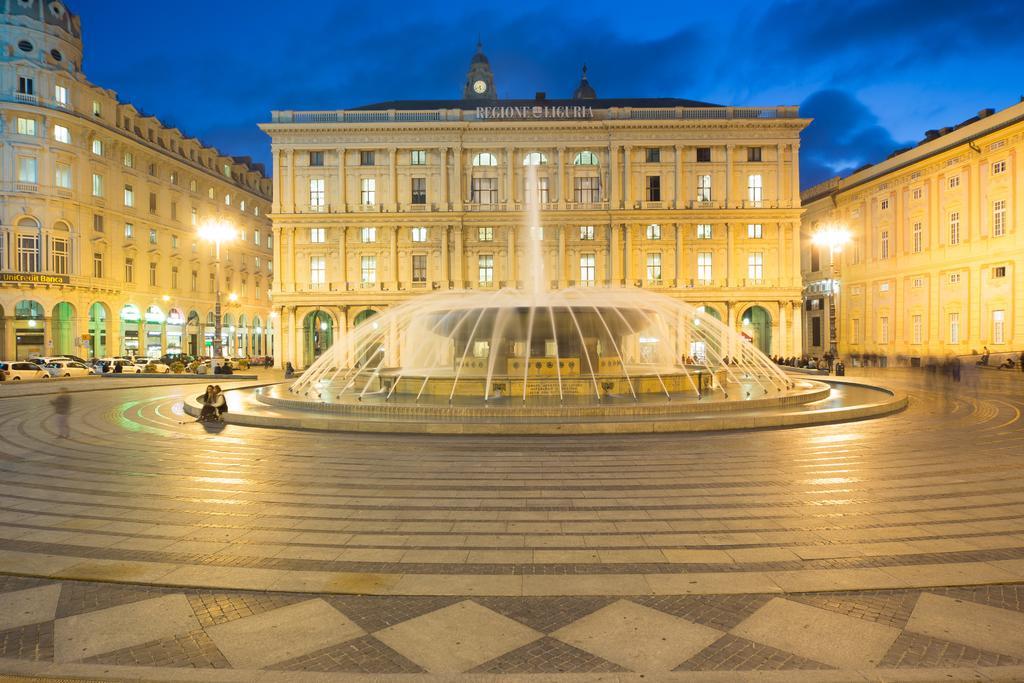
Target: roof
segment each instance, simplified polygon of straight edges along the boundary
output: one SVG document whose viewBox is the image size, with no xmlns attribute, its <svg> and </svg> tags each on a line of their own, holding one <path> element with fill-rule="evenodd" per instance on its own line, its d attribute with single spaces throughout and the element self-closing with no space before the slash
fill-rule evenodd
<svg viewBox="0 0 1024 683">
<path fill-rule="evenodd" d="M 483 99 L 463 100 L 402 100 L 374 103 L 351 108 L 350 111 L 406 110 L 417 111 L 443 109 L 452 109 L 473 110 L 481 106 L 530 107 L 535 106 L 586 106 L 595 109 L 625 108 L 629 107 L 644 108 L 709 107 L 722 107 L 723 105 L 677 98 L 612 98 L 590 99 L 538 99 L 499 99 L 489 100 Z"/>
</svg>

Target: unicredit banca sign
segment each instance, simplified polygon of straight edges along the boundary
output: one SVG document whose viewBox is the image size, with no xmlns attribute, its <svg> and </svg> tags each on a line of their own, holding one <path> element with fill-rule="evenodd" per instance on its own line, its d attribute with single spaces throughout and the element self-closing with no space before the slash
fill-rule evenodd
<svg viewBox="0 0 1024 683">
<path fill-rule="evenodd" d="M 594 118 L 592 106 L 573 105 L 559 106 L 537 105 L 533 106 L 489 106 L 476 108 L 476 120 L 567 120 L 590 119 Z"/>
</svg>

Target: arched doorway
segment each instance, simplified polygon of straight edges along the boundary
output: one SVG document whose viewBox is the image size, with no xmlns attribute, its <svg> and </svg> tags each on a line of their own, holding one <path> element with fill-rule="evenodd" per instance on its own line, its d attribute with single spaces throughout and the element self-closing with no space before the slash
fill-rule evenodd
<svg viewBox="0 0 1024 683">
<path fill-rule="evenodd" d="M 221 325 L 221 337 L 222 353 L 225 357 L 229 357 L 235 355 L 236 348 L 235 341 L 235 321 L 233 315 L 229 314 L 223 314 Z"/>
<path fill-rule="evenodd" d="M 318 309 L 305 317 L 303 321 L 303 357 L 304 365 L 306 368 L 333 344 L 333 321 L 330 315 Z"/>
<path fill-rule="evenodd" d="M 38 302 L 29 300 L 21 300 L 15 306 L 15 358 L 22 360 L 32 356 L 45 354 L 44 345 L 44 309 Z"/>
<path fill-rule="evenodd" d="M 184 333 L 184 329 L 186 321 L 185 317 L 179 309 L 171 308 L 167 316 L 166 325 L 166 354 L 179 354 L 183 353 Z"/>
<path fill-rule="evenodd" d="M 60 302 L 53 307 L 51 322 L 51 338 L 52 348 L 48 349 L 48 353 L 52 352 L 53 355 L 77 354 L 75 330 L 75 308 L 68 302 Z"/>
<path fill-rule="evenodd" d="M 200 329 L 201 324 L 198 312 L 193 309 L 189 311 L 187 320 L 185 325 L 186 353 L 193 356 L 198 355 L 200 351 L 199 343 Z"/>
<path fill-rule="evenodd" d="M 704 331 L 702 327 L 707 328 L 710 320 L 721 322 L 722 318 L 720 312 L 714 307 L 703 305 L 696 307 L 696 315 L 693 322 L 694 330 L 694 337 L 689 341 L 688 357 L 698 364 L 703 364 L 709 362 L 709 353 L 713 359 L 721 355 L 720 341 L 721 337 L 710 330 Z"/>
<path fill-rule="evenodd" d="M 377 314 L 378 312 L 372 309 L 366 309 L 357 314 L 353 320 L 353 326 L 357 326 L 371 317 Z"/>
<path fill-rule="evenodd" d="M 120 334 L 122 341 L 122 353 L 126 355 L 140 355 L 140 329 L 142 321 L 142 316 L 138 307 L 133 304 L 127 304 L 122 307 L 120 314 Z"/>
<path fill-rule="evenodd" d="M 259 316 L 254 316 L 252 327 L 252 354 L 256 356 L 265 356 L 266 353 L 263 347 L 264 334 L 261 320 Z"/>
<path fill-rule="evenodd" d="M 96 358 L 102 358 L 108 356 L 107 341 L 107 323 L 109 315 L 109 311 L 105 304 L 97 302 L 91 305 L 89 310 L 88 333 L 88 349 L 87 354 Z"/>
<path fill-rule="evenodd" d="M 753 343 L 755 347 L 767 355 L 771 354 L 772 319 L 770 313 L 764 308 L 760 306 L 752 306 L 743 313 L 741 320 L 741 333 Z"/>
<path fill-rule="evenodd" d="M 209 312 L 207 316 L 203 335 L 204 339 L 204 350 L 203 354 L 209 357 L 213 357 L 214 352 L 215 326 L 216 328 L 215 316 L 213 312 Z"/>
<path fill-rule="evenodd" d="M 247 326 L 247 317 L 242 313 L 239 317 L 238 326 L 235 334 L 237 355 L 241 356 L 245 356 L 249 355 L 248 344 L 249 330 Z"/>
<path fill-rule="evenodd" d="M 163 353 L 163 339 L 164 325 L 166 318 L 164 314 L 160 308 L 154 305 L 150 305 L 147 309 L 145 315 L 145 341 L 144 352 L 147 357 L 154 358 L 159 358 Z"/>
</svg>

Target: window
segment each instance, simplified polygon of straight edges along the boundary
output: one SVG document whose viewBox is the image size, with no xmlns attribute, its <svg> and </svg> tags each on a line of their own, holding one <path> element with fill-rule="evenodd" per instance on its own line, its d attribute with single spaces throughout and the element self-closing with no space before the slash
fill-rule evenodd
<svg viewBox="0 0 1024 683">
<path fill-rule="evenodd" d="M 361 241 L 364 243 L 372 243 L 376 242 L 376 227 L 365 227 L 361 229 Z"/>
<path fill-rule="evenodd" d="M 697 201 L 704 202 L 711 201 L 711 175 L 705 174 L 697 176 L 698 185 L 697 186 Z"/>
<path fill-rule="evenodd" d="M 94 252 L 93 263 L 93 278 L 104 278 L 104 256 L 102 252 Z"/>
<path fill-rule="evenodd" d="M 19 80 L 18 93 L 25 95 L 34 95 L 34 80 L 31 78 L 23 76 L 19 76 Z"/>
<path fill-rule="evenodd" d="M 40 269 L 40 251 L 39 236 L 36 234 L 29 235 L 25 234 L 20 234 L 17 238 L 17 250 L 18 270 L 21 272 L 38 272 Z"/>
<path fill-rule="evenodd" d="M 254 255 L 254 269 L 258 271 L 260 270 L 261 266 L 261 260 L 260 256 L 256 255 L 255 257 Z"/>
<path fill-rule="evenodd" d="M 949 284 L 959 284 L 961 281 L 961 274 L 958 272 L 954 272 L 948 274 L 948 280 Z"/>
<path fill-rule="evenodd" d="M 19 117 L 17 120 L 17 131 L 19 135 L 33 136 L 37 135 L 36 120 L 32 119 Z"/>
<path fill-rule="evenodd" d="M 585 253 L 580 255 L 580 284 L 593 285 L 595 281 L 596 273 L 595 254 L 591 253 Z"/>
<path fill-rule="evenodd" d="M 93 100 L 92 105 L 93 116 L 102 116 L 102 107 L 100 101 Z"/>
<path fill-rule="evenodd" d="M 1005 310 L 992 310 L 992 342 L 995 344 L 1001 344 L 1005 343 Z"/>
<path fill-rule="evenodd" d="M 762 162 L 762 147 L 747 147 L 747 162 Z"/>
<path fill-rule="evenodd" d="M 33 157 L 19 157 L 18 162 L 18 182 L 34 184 L 38 182 L 38 160 Z"/>
<path fill-rule="evenodd" d="M 577 203 L 596 203 L 600 201 L 600 179 L 597 177 L 579 177 L 574 179 L 574 201 Z"/>
<path fill-rule="evenodd" d="M 594 240 L 595 236 L 594 226 L 580 226 L 579 230 L 580 240 Z"/>
<path fill-rule="evenodd" d="M 763 224 L 748 224 L 748 239 L 762 239 L 763 235 Z"/>
<path fill-rule="evenodd" d="M 215 198 L 215 188 L 211 186 L 211 187 L 208 188 L 208 198 L 212 200 L 213 199 Z"/>
<path fill-rule="evenodd" d="M 888 199 L 883 199 L 880 203 L 880 207 L 882 210 L 886 210 L 889 208 L 890 200 Z"/>
<path fill-rule="evenodd" d="M 310 282 L 312 287 L 317 288 L 322 287 L 325 282 L 325 256 L 312 256 L 310 259 Z"/>
<path fill-rule="evenodd" d="M 889 258 L 889 230 L 882 230 L 880 236 L 880 258 L 884 260 Z"/>
<path fill-rule="evenodd" d="M 879 285 L 879 291 L 882 292 L 888 292 L 890 288 L 890 286 L 888 282 L 884 282 Z"/>
<path fill-rule="evenodd" d="M 309 151 L 309 166 L 321 167 L 324 166 L 324 151 Z"/>
<path fill-rule="evenodd" d="M 878 340 L 880 344 L 889 344 L 889 318 L 885 316 L 881 316 L 879 322 L 879 338 Z"/>
<path fill-rule="evenodd" d="M 662 237 L 662 230 L 660 224 L 649 224 L 646 229 L 646 236 L 648 240 L 660 240 Z"/>
<path fill-rule="evenodd" d="M 210 293 L 214 293 L 216 290 L 216 281 L 215 274 L 210 273 L 208 279 L 208 289 Z"/>
<path fill-rule="evenodd" d="M 712 280 L 712 252 L 705 251 L 697 253 L 697 267 L 698 281 L 702 283 L 710 283 Z"/>
<path fill-rule="evenodd" d="M 126 258 L 124 262 L 124 278 L 126 283 L 134 283 L 134 258 Z"/>
<path fill-rule="evenodd" d="M 542 177 L 535 177 L 532 182 L 528 175 L 524 180 L 525 196 L 529 197 L 532 195 L 537 203 L 542 204 L 549 202 L 549 180 L 546 176 Z"/>
<path fill-rule="evenodd" d="M 647 253 L 646 266 L 647 282 L 659 283 L 662 278 L 662 253 Z"/>
<path fill-rule="evenodd" d="M 224 197 L 224 202 L 226 206 L 230 206 L 231 204 L 231 195 L 227 192 Z"/>
<path fill-rule="evenodd" d="M 479 204 L 496 204 L 498 200 L 497 178 L 472 178 L 471 183 L 471 202 Z"/>
<path fill-rule="evenodd" d="M 192 270 L 190 276 L 190 290 L 194 292 L 198 291 L 198 271 Z"/>
<path fill-rule="evenodd" d="M 177 202 L 173 201 L 170 204 L 170 209 L 171 219 L 176 221 L 178 218 Z"/>
<path fill-rule="evenodd" d="M 922 344 L 923 334 L 923 328 L 922 317 L 919 313 L 912 316 L 912 343 L 916 345 Z"/>
<path fill-rule="evenodd" d="M 997 237 L 1005 235 L 1006 217 L 1006 200 L 997 200 L 993 202 L 992 235 Z"/>
<path fill-rule="evenodd" d="M 310 242 L 315 243 L 325 243 L 325 228 L 319 227 L 321 228 L 310 228 Z"/>
<path fill-rule="evenodd" d="M 696 150 L 696 161 L 699 163 L 707 163 L 711 162 L 711 147 L 697 147 Z"/>
<path fill-rule="evenodd" d="M 763 252 L 751 252 L 748 256 L 748 279 L 758 282 L 763 281 L 764 275 Z"/>
<path fill-rule="evenodd" d="M 923 194 L 922 188 L 915 188 L 912 193 L 912 198 L 916 200 L 918 200 L 922 198 Z"/>
<path fill-rule="evenodd" d="M 51 268 L 54 273 L 64 275 L 68 274 L 68 240 L 61 238 L 53 238 L 51 241 Z"/>
<path fill-rule="evenodd" d="M 412 165 L 426 165 L 426 150 L 412 150 L 410 156 L 410 160 Z"/>
<path fill-rule="evenodd" d="M 960 175 L 956 175 L 952 176 L 948 179 L 948 186 L 951 190 L 960 186 Z"/>
<path fill-rule="evenodd" d="M 134 227 L 132 223 L 124 223 L 124 237 L 127 239 L 132 239 L 134 236 Z"/>
<path fill-rule="evenodd" d="M 58 188 L 70 190 L 72 186 L 72 177 L 71 166 L 67 164 L 57 163 L 55 170 L 55 184 Z"/>
<path fill-rule="evenodd" d="M 171 235 L 171 245 L 172 249 L 177 250 L 179 247 L 179 239 L 177 235 Z"/>
<path fill-rule="evenodd" d="M 105 227 L 104 224 L 104 216 L 101 214 L 93 214 L 94 231 L 99 232 L 104 232 Z"/>
<path fill-rule="evenodd" d="M 646 148 L 646 161 L 649 163 L 658 163 L 661 161 L 660 152 L 660 148 Z"/>
<path fill-rule="evenodd" d="M 712 225 L 710 224 L 698 224 L 696 227 L 696 239 L 707 239 L 709 240 L 713 238 Z"/>
<path fill-rule="evenodd" d="M 427 199 L 426 184 L 426 177 L 413 177 L 411 180 L 411 203 L 415 205 L 421 205 L 426 204 Z"/>
<path fill-rule="evenodd" d="M 596 154 L 590 151 L 581 151 L 575 155 L 573 163 L 575 165 L 599 165 L 599 160 Z"/>
<path fill-rule="evenodd" d="M 176 290 L 179 285 L 179 270 L 178 266 L 172 266 L 171 271 L 171 278 L 170 287 Z"/>
<path fill-rule="evenodd" d="M 222 171 L 224 176 L 230 178 L 232 177 L 232 170 L 230 164 L 223 164 Z"/>
<path fill-rule="evenodd" d="M 148 171 L 149 175 L 154 176 L 158 175 L 157 174 L 157 167 L 155 163 L 150 163 L 148 166 Z"/>
<path fill-rule="evenodd" d="M 748 176 L 748 200 L 753 203 L 758 204 L 763 200 L 763 180 L 761 174 L 752 174 Z"/>
<path fill-rule="evenodd" d="M 952 245 L 956 245 L 960 243 L 960 217 L 959 212 L 951 212 L 949 215 L 949 243 Z"/>
<path fill-rule="evenodd" d="M 412 257 L 412 282 L 421 284 L 427 281 L 427 254 L 414 254 Z"/>
<path fill-rule="evenodd" d="M 132 152 L 126 151 L 123 155 L 123 166 L 130 168 L 134 168 L 135 164 L 134 156 Z"/>
<path fill-rule="evenodd" d="M 376 178 L 363 178 L 361 181 L 361 204 L 365 206 L 371 206 L 376 204 Z"/>
<path fill-rule="evenodd" d="M 861 321 L 858 319 L 851 319 L 852 325 L 851 342 L 855 344 L 859 344 L 861 339 Z"/>
<path fill-rule="evenodd" d="M 1003 160 L 992 163 L 991 172 L 992 175 L 996 175 L 1001 174 L 1005 172 L 1007 167 L 1007 161 Z"/>
<path fill-rule="evenodd" d="M 411 230 L 411 238 L 413 242 L 426 242 L 428 234 L 426 227 L 413 227 Z"/>
<path fill-rule="evenodd" d="M 478 237 L 479 241 L 485 242 L 489 242 L 493 240 L 493 227 L 479 227 L 478 230 Z"/>
<path fill-rule="evenodd" d="M 949 313 L 949 344 L 960 344 L 960 317 L 959 313 Z"/>
<path fill-rule="evenodd" d="M 310 208 L 314 211 L 323 211 L 325 202 L 325 182 L 323 178 L 312 178 L 309 182 L 309 196 Z"/>
<path fill-rule="evenodd" d="M 150 286 L 157 286 L 157 264 L 151 262 L 149 265 L 149 282 Z"/>
<path fill-rule="evenodd" d="M 483 254 L 478 256 L 478 266 L 479 284 L 489 284 L 493 283 L 493 255 Z"/>
<path fill-rule="evenodd" d="M 59 105 L 64 107 L 68 106 L 69 100 L 68 91 L 67 87 L 60 85 L 55 85 L 55 102 Z"/>
<path fill-rule="evenodd" d="M 364 285 L 371 285 L 376 283 L 377 276 L 376 263 L 376 256 L 369 255 L 361 257 L 361 283 Z"/>
<path fill-rule="evenodd" d="M 70 144 L 71 140 L 70 132 L 67 127 L 60 125 L 54 125 L 54 134 L 53 136 L 56 141 L 66 144 Z"/>
<path fill-rule="evenodd" d="M 124 205 L 127 207 L 134 207 L 134 193 L 133 189 L 131 185 L 124 185 Z"/>
<path fill-rule="evenodd" d="M 660 176 L 655 175 L 646 177 L 646 195 L 647 201 L 656 202 L 661 201 L 661 191 Z"/>
<path fill-rule="evenodd" d="M 190 211 L 190 221 L 191 225 L 198 225 L 198 213 L 197 209 L 193 207 Z"/>
<path fill-rule="evenodd" d="M 532 166 L 545 165 L 548 163 L 548 159 L 546 155 L 540 152 L 531 152 L 524 155 L 523 162 L 523 166 Z"/>
<path fill-rule="evenodd" d="M 103 156 L 103 144 L 102 140 L 94 139 L 91 144 L 91 149 L 93 154 L 97 156 Z"/>
<path fill-rule="evenodd" d="M 924 278 L 920 277 L 915 277 L 912 281 L 912 288 L 917 289 L 923 288 L 924 284 Z"/>
<path fill-rule="evenodd" d="M 1006 278 L 1007 270 L 1006 266 L 997 266 L 992 269 L 992 278 Z"/>
<path fill-rule="evenodd" d="M 198 184 L 196 180 L 194 179 L 190 179 L 189 186 L 190 191 L 194 193 L 197 192 L 198 188 Z"/>
<path fill-rule="evenodd" d="M 179 184 L 179 177 L 177 171 L 172 171 L 169 176 L 170 183 L 176 186 Z"/>
<path fill-rule="evenodd" d="M 149 231 L 149 244 L 158 244 L 158 237 L 157 230 L 152 227 Z"/>
<path fill-rule="evenodd" d="M 261 244 L 261 237 L 259 229 L 255 229 L 253 235 L 253 243 L 258 246 Z"/>
<path fill-rule="evenodd" d="M 921 253 L 923 249 L 923 227 L 921 222 L 915 222 L 913 225 L 912 235 L 913 239 L 913 253 Z"/>
<path fill-rule="evenodd" d="M 472 165 L 476 167 L 479 166 L 497 166 L 497 160 L 494 154 L 487 152 L 482 152 L 473 156 L 472 161 Z"/>
<path fill-rule="evenodd" d="M 375 155 L 374 151 L 360 151 L 360 166 L 375 166 Z"/>
<path fill-rule="evenodd" d="M 156 193 L 151 192 L 149 195 L 149 211 L 152 215 L 157 213 L 157 197 Z"/>
</svg>

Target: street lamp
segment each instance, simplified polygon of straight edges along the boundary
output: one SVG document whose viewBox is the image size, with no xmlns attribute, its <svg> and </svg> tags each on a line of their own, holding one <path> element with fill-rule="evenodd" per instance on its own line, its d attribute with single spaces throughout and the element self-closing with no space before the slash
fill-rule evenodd
<svg viewBox="0 0 1024 683">
<path fill-rule="evenodd" d="M 812 243 L 816 246 L 827 246 L 829 250 L 829 279 L 828 284 L 829 306 L 829 351 L 834 361 L 837 355 L 837 315 L 839 280 L 839 269 L 835 257 L 850 240 L 850 231 L 843 226 L 835 224 L 828 224 L 816 230 L 812 236 Z"/>
<path fill-rule="evenodd" d="M 222 323 L 221 300 L 221 269 L 220 250 L 221 244 L 230 242 L 236 237 L 236 230 L 229 221 L 217 219 L 206 219 L 198 229 L 198 236 L 205 241 L 214 243 L 215 247 L 216 280 L 215 317 L 215 333 L 213 341 L 213 350 L 214 364 L 222 355 Z"/>
</svg>

